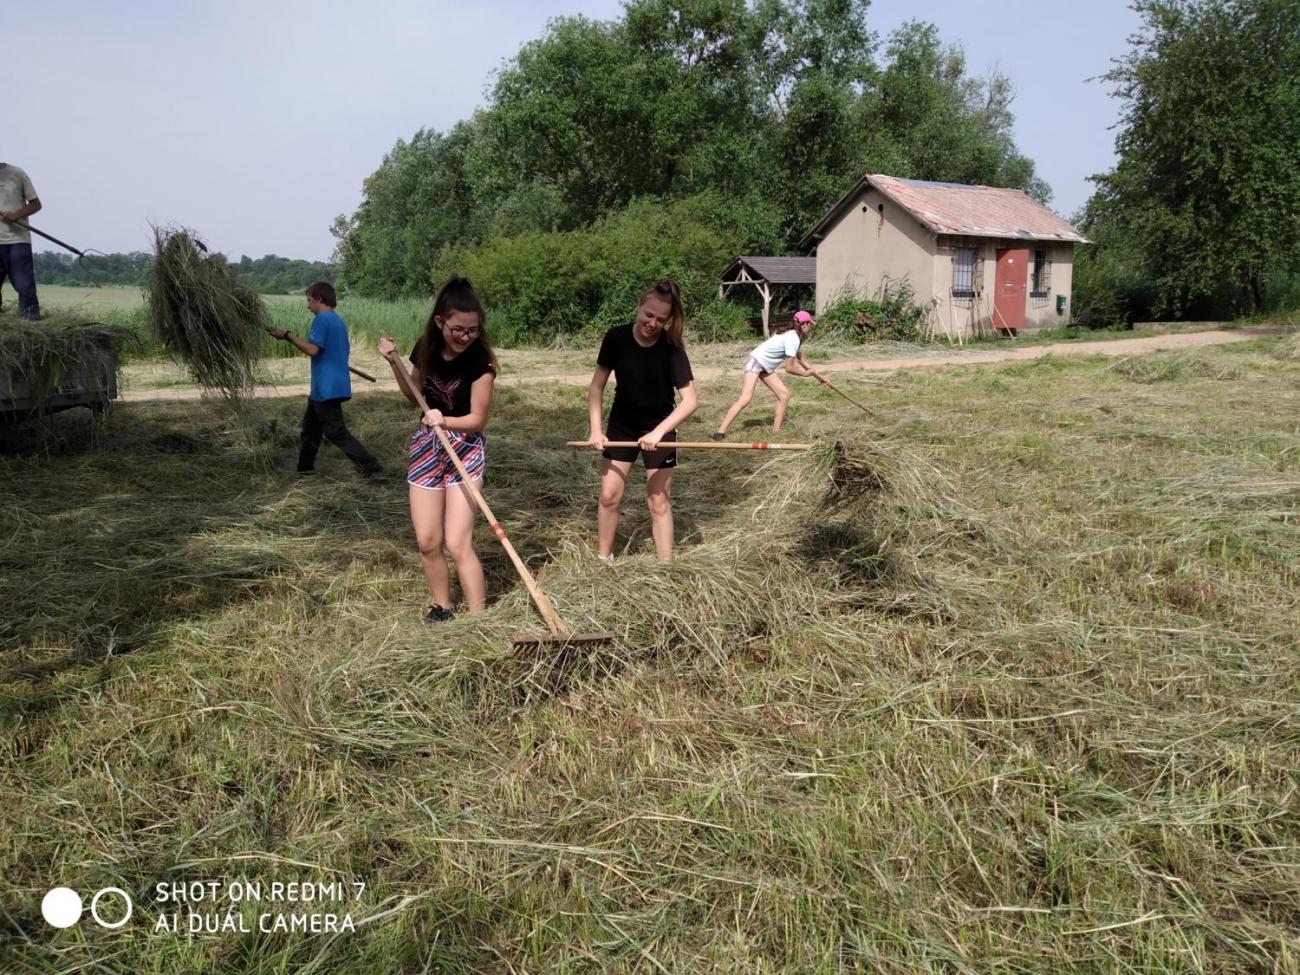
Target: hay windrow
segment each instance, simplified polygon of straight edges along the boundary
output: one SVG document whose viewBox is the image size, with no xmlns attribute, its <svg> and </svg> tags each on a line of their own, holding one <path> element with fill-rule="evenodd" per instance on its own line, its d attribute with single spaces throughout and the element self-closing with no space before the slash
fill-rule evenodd
<svg viewBox="0 0 1300 975">
<path fill-rule="evenodd" d="M 184 228 L 155 228 L 155 255 L 150 267 L 145 295 L 153 334 L 165 351 L 186 365 L 196 383 L 234 400 L 247 393 L 255 384 L 260 339 L 271 320 L 258 294 L 238 282 L 223 256 L 209 253 L 194 232 Z"/>
<path fill-rule="evenodd" d="M 545 632 L 522 587 L 516 587 L 480 618 L 463 616 L 433 631 L 400 632 L 373 655 L 358 655 L 330 674 L 326 693 L 328 718 L 300 729 L 310 738 L 363 749 L 424 748 L 439 716 L 471 711 L 487 717 L 509 713 L 524 702 L 558 695 L 632 667 L 649 665 L 709 677 L 736 655 L 766 657 L 814 627 L 845 647 L 863 642 L 863 632 L 843 622 L 866 611 L 943 622 L 957 617 L 978 597 L 985 580 L 973 569 L 979 555 L 1010 543 L 962 501 L 943 474 L 894 443 L 831 443 L 799 459 L 781 462 L 781 472 L 729 523 L 702 542 L 680 549 L 673 564 L 660 564 L 649 554 L 620 559 L 613 568 L 593 568 L 588 545 L 566 538 L 540 568 L 539 581 L 573 631 L 608 629 L 616 635 L 612 645 L 523 653 L 510 647 L 511 636 Z"/>
<path fill-rule="evenodd" d="M 1276 358 L 1286 361 L 1300 361 L 1300 332 L 1285 337 L 1275 346 L 1274 353 Z"/>
<path fill-rule="evenodd" d="M 1152 353 L 1123 356 L 1110 365 L 1109 369 L 1135 382 L 1146 384 L 1161 382 L 1171 382 L 1184 379 L 1239 380 L 1244 377 L 1245 371 L 1240 365 L 1224 361 L 1220 358 L 1207 356 L 1195 349 L 1162 353 Z"/>
</svg>

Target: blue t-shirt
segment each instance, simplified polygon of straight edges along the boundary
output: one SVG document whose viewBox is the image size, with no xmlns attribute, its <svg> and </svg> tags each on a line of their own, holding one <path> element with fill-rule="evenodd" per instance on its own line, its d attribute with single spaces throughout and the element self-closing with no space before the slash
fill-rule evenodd
<svg viewBox="0 0 1300 975">
<path fill-rule="evenodd" d="M 311 360 L 311 386 L 309 398 L 314 401 L 324 401 L 334 399 L 351 399 L 350 375 L 348 370 L 349 340 L 345 321 L 333 310 L 316 313 L 306 340 L 319 347 L 320 351 Z"/>
</svg>

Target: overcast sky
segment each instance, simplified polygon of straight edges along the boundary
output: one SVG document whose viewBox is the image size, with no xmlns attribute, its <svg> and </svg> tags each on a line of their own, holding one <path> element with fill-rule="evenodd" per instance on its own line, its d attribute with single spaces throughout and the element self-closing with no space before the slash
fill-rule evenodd
<svg viewBox="0 0 1300 975">
<path fill-rule="evenodd" d="M 154 0 L 47 0 L 14 2 L 3 11 L 7 92 L 0 159 L 26 168 L 46 208 L 33 223 L 81 248 L 115 251 L 149 250 L 151 222 L 190 225 L 225 253 L 328 259 L 334 243 L 328 231 L 334 215 L 357 208 L 362 182 L 396 141 L 424 126 L 444 130 L 482 104 L 494 71 L 553 17 L 577 14 L 609 20 L 622 12 L 619 0 L 492 0 L 471 4 L 426 0 Z M 972 75 L 999 69 L 1015 83 L 1016 140 L 1053 189 L 1053 207 L 1068 217 L 1092 192 L 1087 177 L 1112 166 L 1117 103 L 1095 78 L 1123 53 L 1138 21 L 1124 0 L 1009 0 L 993 5 L 957 0 L 874 0 L 869 21 L 881 38 L 909 18 L 935 22 L 945 42 L 963 46 Z"/>
</svg>

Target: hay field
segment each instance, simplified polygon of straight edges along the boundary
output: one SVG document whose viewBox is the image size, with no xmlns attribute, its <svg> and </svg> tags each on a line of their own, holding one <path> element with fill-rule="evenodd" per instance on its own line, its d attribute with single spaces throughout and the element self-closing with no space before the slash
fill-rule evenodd
<svg viewBox="0 0 1300 975">
<path fill-rule="evenodd" d="M 115 323 L 137 325 L 143 334 L 148 332 L 141 287 L 109 286 L 94 288 L 42 284 L 38 283 L 38 295 L 43 308 L 87 315 Z M 339 309 L 358 335 L 376 339 L 381 329 L 411 345 L 422 331 L 428 314 L 428 302 L 422 299 L 385 300 L 355 297 L 341 298 Z M 301 295 L 263 295 L 263 299 L 273 326 L 303 332 L 310 326 L 311 316 Z M 263 346 L 263 355 L 288 355 L 283 344 L 269 339 Z M 7 282 L 3 287 L 4 306 L 10 309 L 17 308 L 17 297 Z M 161 353 L 151 339 L 145 338 L 140 346 L 144 357 L 158 357 Z"/>
<path fill-rule="evenodd" d="M 1292 972 L 1300 970 L 1300 598 L 1300 364 L 1292 340 L 1270 340 L 1147 360 L 1072 359 L 901 374 L 844 388 L 880 410 L 877 426 L 798 380 L 785 439 L 817 439 L 812 455 L 688 455 L 674 485 L 680 558 L 667 568 L 652 560 L 648 518 L 630 488 L 616 568 L 592 566 L 596 458 L 552 445 L 584 430 L 581 389 L 503 389 L 489 430 L 489 500 L 573 628 L 614 630 L 618 641 L 600 653 L 539 659 L 511 655 L 508 635 L 541 628 L 503 553 L 480 525 L 490 612 L 429 629 L 416 622 L 424 598 L 400 481 L 361 482 L 327 445 L 317 478 L 302 482 L 267 466 L 264 447 L 291 463 L 301 401 L 256 401 L 251 440 L 211 403 L 127 405 L 98 433 L 79 415 L 57 417 L 55 444 L 9 439 L 0 466 L 0 552 L 0 970 L 45 972 Z M 310 935 L 256 930 L 267 904 L 224 904 L 253 931 L 186 935 L 158 931 L 157 882 L 365 882 L 330 910 L 351 915 L 356 931 Z M 131 891 L 137 912 L 123 930 L 46 927 L 39 899 L 54 884 Z M 393 468 L 412 423 L 396 396 L 369 396 L 348 406 L 351 428 Z M 689 434 L 708 432 L 736 390 L 732 382 L 707 385 Z M 762 394 L 734 435 L 766 439 Z"/>
</svg>

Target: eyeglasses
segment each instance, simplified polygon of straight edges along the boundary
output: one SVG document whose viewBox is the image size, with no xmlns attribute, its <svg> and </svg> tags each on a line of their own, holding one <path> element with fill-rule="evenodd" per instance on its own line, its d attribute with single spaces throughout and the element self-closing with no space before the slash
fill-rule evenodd
<svg viewBox="0 0 1300 975">
<path fill-rule="evenodd" d="M 454 326 L 448 326 L 448 331 L 461 339 L 471 339 L 481 335 L 481 327 L 475 327 L 465 328 Z"/>
</svg>

